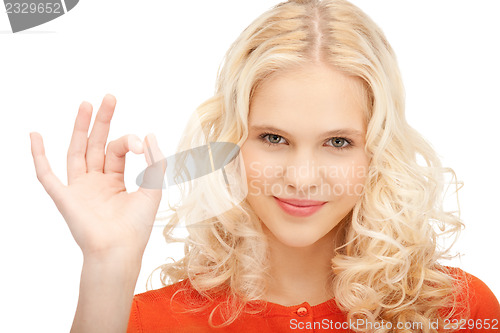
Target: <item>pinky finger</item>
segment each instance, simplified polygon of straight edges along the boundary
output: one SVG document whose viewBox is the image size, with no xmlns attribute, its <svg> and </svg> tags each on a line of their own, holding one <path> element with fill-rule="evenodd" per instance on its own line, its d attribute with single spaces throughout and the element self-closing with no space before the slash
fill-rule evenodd
<svg viewBox="0 0 500 333">
<path fill-rule="evenodd" d="M 45 151 L 42 138 L 40 134 L 36 132 L 30 133 L 31 146 L 31 150 L 33 158 L 36 171 L 37 178 L 43 186 L 46 191 L 54 201 L 57 205 L 59 202 L 61 197 L 60 194 L 64 186 L 62 183 L 55 175 L 52 171 L 48 161 L 45 155 Z"/>
</svg>

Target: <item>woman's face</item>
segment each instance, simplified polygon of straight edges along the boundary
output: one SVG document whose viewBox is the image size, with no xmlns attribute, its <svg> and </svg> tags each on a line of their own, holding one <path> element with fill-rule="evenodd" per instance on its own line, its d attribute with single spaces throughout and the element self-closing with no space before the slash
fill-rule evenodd
<svg viewBox="0 0 500 333">
<path fill-rule="evenodd" d="M 311 245 L 328 234 L 351 210 L 361 196 L 368 168 L 369 161 L 364 151 L 366 129 L 363 114 L 364 104 L 360 81 L 324 65 L 310 65 L 301 69 L 278 73 L 265 80 L 255 93 L 251 101 L 248 120 L 249 134 L 241 149 L 248 185 L 247 200 L 268 231 L 280 242 L 290 247 L 303 247 Z M 279 201 L 275 198 L 321 201 L 325 203 L 315 208 L 299 208 Z M 302 201 L 301 205 L 311 205 Z"/>
</svg>

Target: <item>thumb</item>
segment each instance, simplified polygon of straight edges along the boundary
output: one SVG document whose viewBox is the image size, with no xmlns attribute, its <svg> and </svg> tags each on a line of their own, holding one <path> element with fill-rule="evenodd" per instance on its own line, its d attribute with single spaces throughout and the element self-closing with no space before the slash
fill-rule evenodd
<svg viewBox="0 0 500 333">
<path fill-rule="evenodd" d="M 146 195 L 155 201 L 159 203 L 162 195 L 162 189 L 165 188 L 164 183 L 164 176 L 167 166 L 166 159 L 159 148 L 155 135 L 151 133 L 146 136 L 144 140 L 144 150 L 145 156 L 148 166 L 144 172 L 139 175 L 138 180 L 143 176 L 140 184 L 138 191 Z"/>
</svg>

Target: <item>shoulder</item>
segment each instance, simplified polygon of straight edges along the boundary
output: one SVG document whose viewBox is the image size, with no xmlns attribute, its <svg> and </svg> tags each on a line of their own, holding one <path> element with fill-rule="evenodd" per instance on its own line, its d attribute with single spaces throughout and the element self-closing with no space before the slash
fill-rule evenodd
<svg viewBox="0 0 500 333">
<path fill-rule="evenodd" d="M 499 326 L 498 320 L 500 320 L 500 305 L 498 300 L 490 289 L 480 278 L 457 267 L 452 267 L 444 266 L 446 272 L 455 279 L 457 285 L 463 287 L 458 290 L 458 297 L 466 301 L 470 310 L 470 319 L 497 320 Z"/>
<path fill-rule="evenodd" d="M 186 291 L 193 292 L 194 290 L 191 285 L 187 280 L 185 280 L 157 289 L 151 290 L 141 293 L 135 295 L 133 300 L 142 303 L 161 302 L 172 297 L 175 293 Z"/>
<path fill-rule="evenodd" d="M 207 299 L 205 298 L 196 291 L 188 280 L 185 280 L 163 287 L 159 289 L 151 290 L 135 295 L 132 301 L 143 314 L 153 315 L 154 314 L 164 315 L 165 311 L 174 312 L 178 311 L 183 312 L 187 309 L 194 307 L 201 307 L 205 304 L 207 304 Z"/>
<path fill-rule="evenodd" d="M 179 332 L 200 331 L 206 324 L 203 320 L 207 315 L 210 305 L 205 298 L 198 293 L 187 280 L 184 280 L 162 288 L 148 291 L 134 295 L 129 319 L 127 333 L 138 332 Z M 200 310 L 195 313 L 192 310 L 196 308 Z"/>
</svg>

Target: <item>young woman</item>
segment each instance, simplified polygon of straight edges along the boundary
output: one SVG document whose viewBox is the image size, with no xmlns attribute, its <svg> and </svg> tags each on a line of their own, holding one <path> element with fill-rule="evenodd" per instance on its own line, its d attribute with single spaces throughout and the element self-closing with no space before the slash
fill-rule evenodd
<svg viewBox="0 0 500 333">
<path fill-rule="evenodd" d="M 227 168 L 233 170 L 232 185 L 246 195 L 240 201 L 220 173 L 213 173 L 176 206 L 164 232 L 167 241 L 177 241 L 172 232 L 179 223 L 186 223 L 189 233 L 185 241 L 185 255 L 181 260 L 161 266 L 164 287 L 133 296 L 142 258 L 161 199 L 161 182 L 167 166 L 153 136 L 147 136 L 143 143 L 131 134 L 105 145 L 116 100 L 107 94 L 97 114 L 92 132 L 87 139 L 92 110 L 88 103 L 81 103 L 68 153 L 68 186 L 64 186 L 50 170 L 40 134 L 32 132 L 32 151 L 38 178 L 64 217 L 84 255 L 79 301 L 71 332 L 291 332 L 302 331 L 436 332 L 440 331 L 499 332 L 500 306 L 494 295 L 481 280 L 461 270 L 441 265 L 438 260 L 446 258 L 449 248 L 439 248 L 439 235 L 457 236 L 463 224 L 457 216 L 443 210 L 442 195 L 445 174 L 454 170 L 442 167 L 434 149 L 405 121 L 403 87 L 393 50 L 377 25 L 358 8 L 343 0 L 299 0 L 280 3 L 256 19 L 230 47 L 218 77 L 216 94 L 197 109 L 177 150 L 184 151 L 213 142 L 232 142 L 240 147 L 239 155 Z M 126 152 L 144 153 L 149 166 L 139 191 L 127 194 L 123 179 Z M 419 155 L 426 165 L 416 162 Z"/>
</svg>

